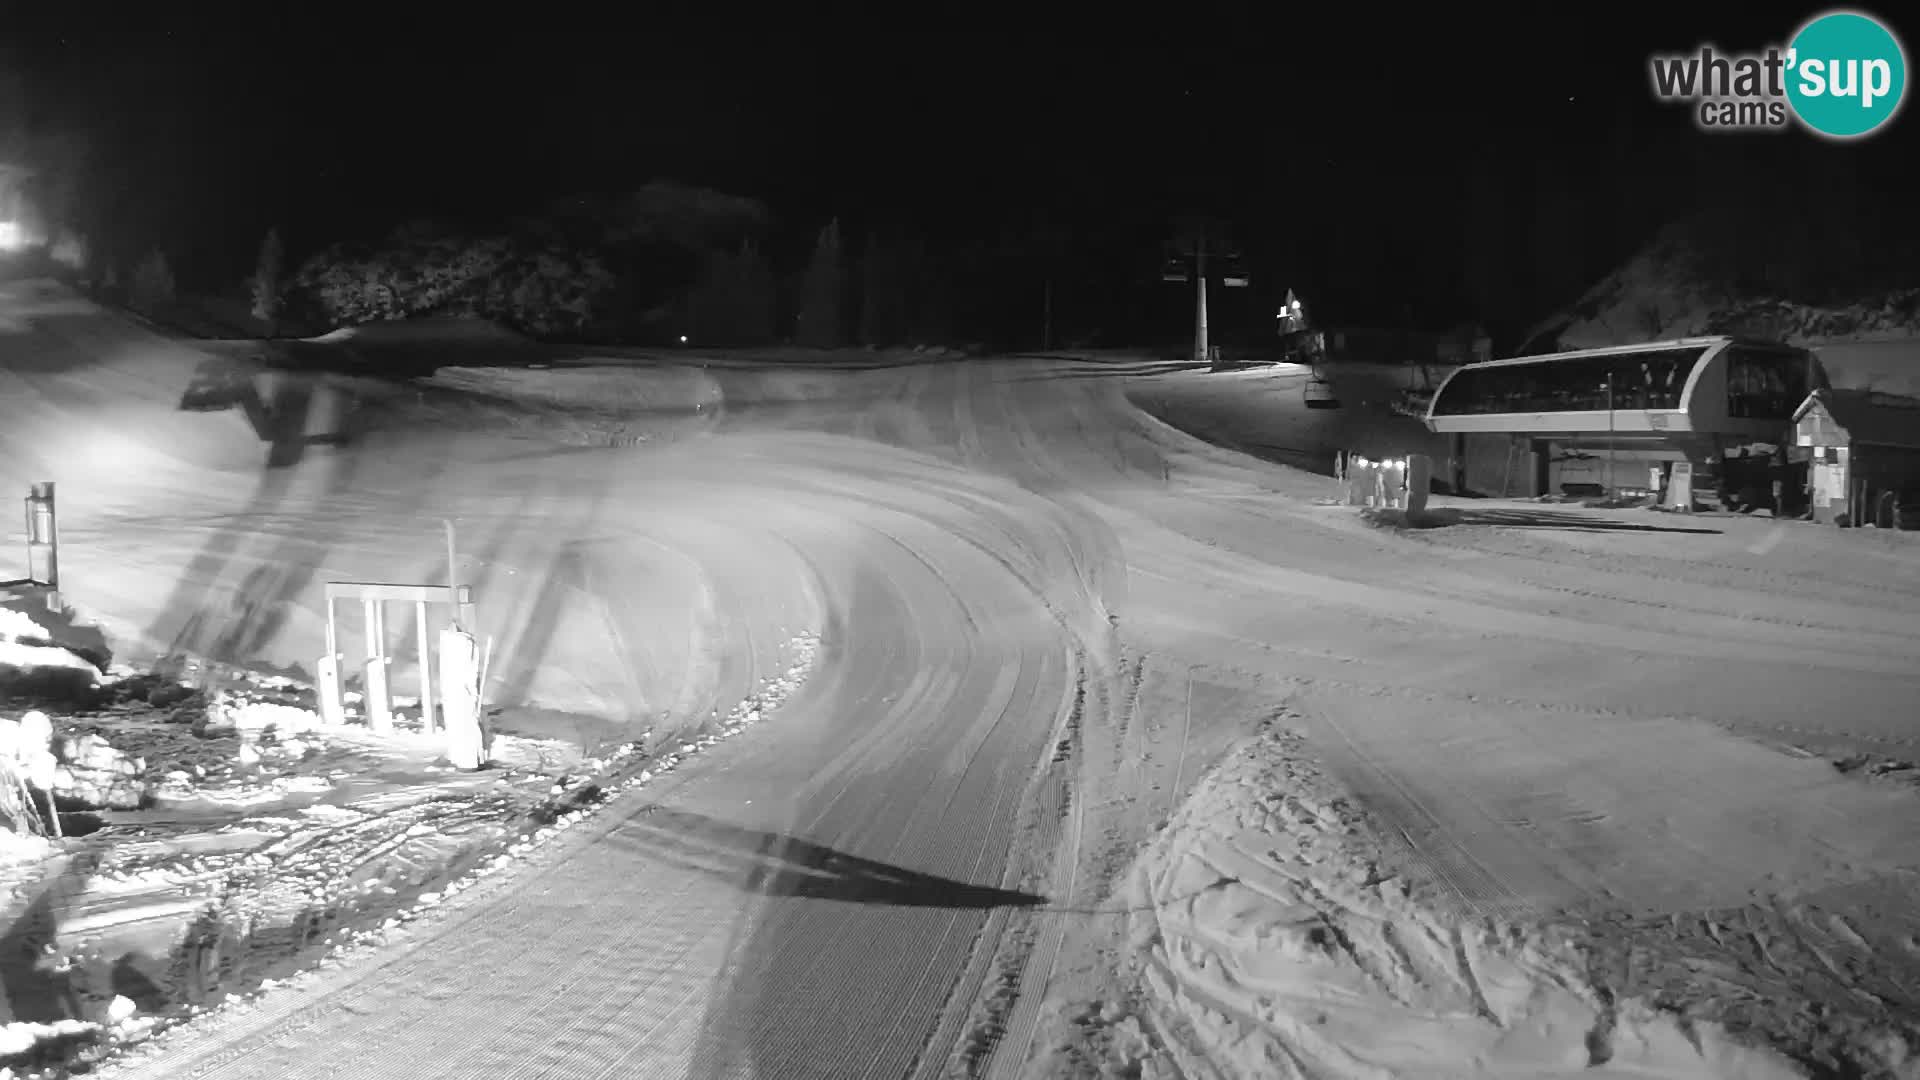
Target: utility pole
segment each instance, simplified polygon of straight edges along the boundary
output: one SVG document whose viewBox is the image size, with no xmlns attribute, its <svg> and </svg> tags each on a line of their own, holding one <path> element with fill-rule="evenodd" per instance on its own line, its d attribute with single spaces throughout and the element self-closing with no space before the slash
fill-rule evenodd
<svg viewBox="0 0 1920 1080">
<path fill-rule="evenodd" d="M 1205 239 L 1202 235 L 1195 248 L 1197 295 L 1195 334 L 1195 352 L 1194 359 L 1196 363 L 1211 363 L 1208 338 L 1207 301 L 1207 268 Z"/>
</svg>

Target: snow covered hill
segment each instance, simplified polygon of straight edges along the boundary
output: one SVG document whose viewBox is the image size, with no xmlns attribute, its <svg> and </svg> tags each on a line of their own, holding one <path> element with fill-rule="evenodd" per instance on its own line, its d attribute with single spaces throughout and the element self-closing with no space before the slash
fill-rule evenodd
<svg viewBox="0 0 1920 1080">
<path fill-rule="evenodd" d="M 1890 288 L 1866 285 L 1851 291 L 1849 300 L 1812 303 L 1786 296 L 1759 295 L 1730 281 L 1725 258 L 1709 257 L 1711 223 L 1698 220 L 1669 225 L 1645 249 L 1592 288 L 1574 304 L 1533 327 L 1515 354 L 1605 346 L 1707 333 L 1735 333 L 1812 346 L 1818 349 L 1836 385 L 1910 394 L 1920 392 L 1920 287 Z M 1829 290 L 1849 296 L 1845 282 L 1829 281 Z"/>
</svg>

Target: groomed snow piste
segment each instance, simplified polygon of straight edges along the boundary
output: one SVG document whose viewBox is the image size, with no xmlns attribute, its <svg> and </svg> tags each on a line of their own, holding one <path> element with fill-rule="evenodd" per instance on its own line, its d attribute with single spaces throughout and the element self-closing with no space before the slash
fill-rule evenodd
<svg viewBox="0 0 1920 1080">
<path fill-rule="evenodd" d="M 710 723 L 788 662 L 787 643 L 817 633 L 818 667 L 796 696 L 754 728 L 611 804 L 536 859 L 340 967 L 265 995 L 250 1011 L 164 1040 L 123 1075 L 231 1077 L 1087 1075 L 1242 1075 L 1248 1061 L 1320 1061 L 1321 1075 L 1367 1075 L 1362 1054 L 1436 1049 L 1446 1076 L 1492 1072 L 1501 1052 L 1531 1066 L 1656 1060 L 1726 1075 L 1752 1043 L 1815 1067 L 1899 1076 L 1920 997 L 1909 894 L 1920 859 L 1920 804 L 1897 764 L 1915 759 L 1920 553 L 1905 536 L 1744 519 L 1467 502 L 1447 528 L 1395 532 L 1325 504 L 1329 481 L 1209 445 L 1141 410 L 1174 387 L 1215 401 L 1188 415 L 1285 432 L 1305 414 L 1295 386 L 1182 372 L 1088 356 L 809 369 L 803 359 L 705 357 L 698 368 L 601 353 L 597 367 L 462 375 L 455 399 L 536 400 L 554 423 L 436 423 L 454 398 L 368 390 L 355 441 L 266 472 L 261 444 L 235 415 L 174 412 L 170 398 L 198 361 L 142 330 L 43 289 L 1 338 L 9 422 L 0 427 L 0 491 L 59 480 L 68 591 L 131 654 L 180 648 L 287 668 L 319 652 L 318 588 L 325 579 L 445 580 L 438 521 L 457 522 L 460 566 L 498 648 L 490 697 L 532 715 L 661 729 Z M 1211 770 L 1278 715 L 1294 734 L 1278 753 L 1348 794 L 1362 836 L 1306 837 L 1313 854 L 1353 842 L 1392 886 L 1324 908 L 1299 872 L 1280 900 L 1348 934 L 1388 910 L 1398 929 L 1463 942 L 1470 956 L 1408 952 L 1427 982 L 1393 976 L 1378 942 L 1343 952 L 1303 929 L 1248 952 L 1244 936 L 1270 923 L 1180 899 L 1199 866 L 1241 858 L 1291 865 L 1243 843 L 1267 819 L 1236 810 L 1216 838 L 1188 835 L 1222 783 L 1299 801 L 1268 769 L 1225 780 Z M 589 403 L 642 402 L 650 437 L 619 447 L 559 434 Z M 1317 1022 L 1342 985 L 1396 1021 Z M 1167 822 L 1156 893 L 1131 895 L 1129 869 Z M 1165 937 L 1155 978 L 1128 958 L 1156 953 L 1129 934 L 1151 910 Z M 1220 871 L 1254 891 L 1283 881 L 1245 865 Z M 1412 1033 L 1400 1049 L 1361 1046 L 1373 1031 Z M 116 439 L 113 458 L 86 454 L 92 432 Z"/>
</svg>

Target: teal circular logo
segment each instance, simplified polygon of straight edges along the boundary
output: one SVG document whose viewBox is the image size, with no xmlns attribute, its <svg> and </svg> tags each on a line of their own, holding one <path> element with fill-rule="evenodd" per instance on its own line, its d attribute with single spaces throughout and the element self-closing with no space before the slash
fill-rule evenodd
<svg viewBox="0 0 1920 1080">
<path fill-rule="evenodd" d="M 1852 138 L 1868 134 L 1891 120 L 1902 104 L 1906 82 L 1904 50 L 1891 30 L 1877 19 L 1857 12 L 1843 11 L 1821 15 L 1803 26 L 1790 43 L 1786 96 L 1799 121 L 1817 133 L 1834 138 Z"/>
</svg>

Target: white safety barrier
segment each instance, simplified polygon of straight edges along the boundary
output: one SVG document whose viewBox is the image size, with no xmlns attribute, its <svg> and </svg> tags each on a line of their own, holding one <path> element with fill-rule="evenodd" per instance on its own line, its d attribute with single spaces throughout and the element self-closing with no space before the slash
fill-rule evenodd
<svg viewBox="0 0 1920 1080">
<path fill-rule="evenodd" d="M 337 655 L 328 655 L 320 658 L 317 667 L 317 685 L 318 711 L 325 725 L 340 726 L 346 724 L 346 718 Z"/>
<path fill-rule="evenodd" d="M 481 656 L 478 644 L 472 634 L 451 625 L 440 632 L 439 675 L 448 759 L 455 768 L 470 770 L 479 769 L 484 762 L 485 750 L 480 720 Z"/>
</svg>

